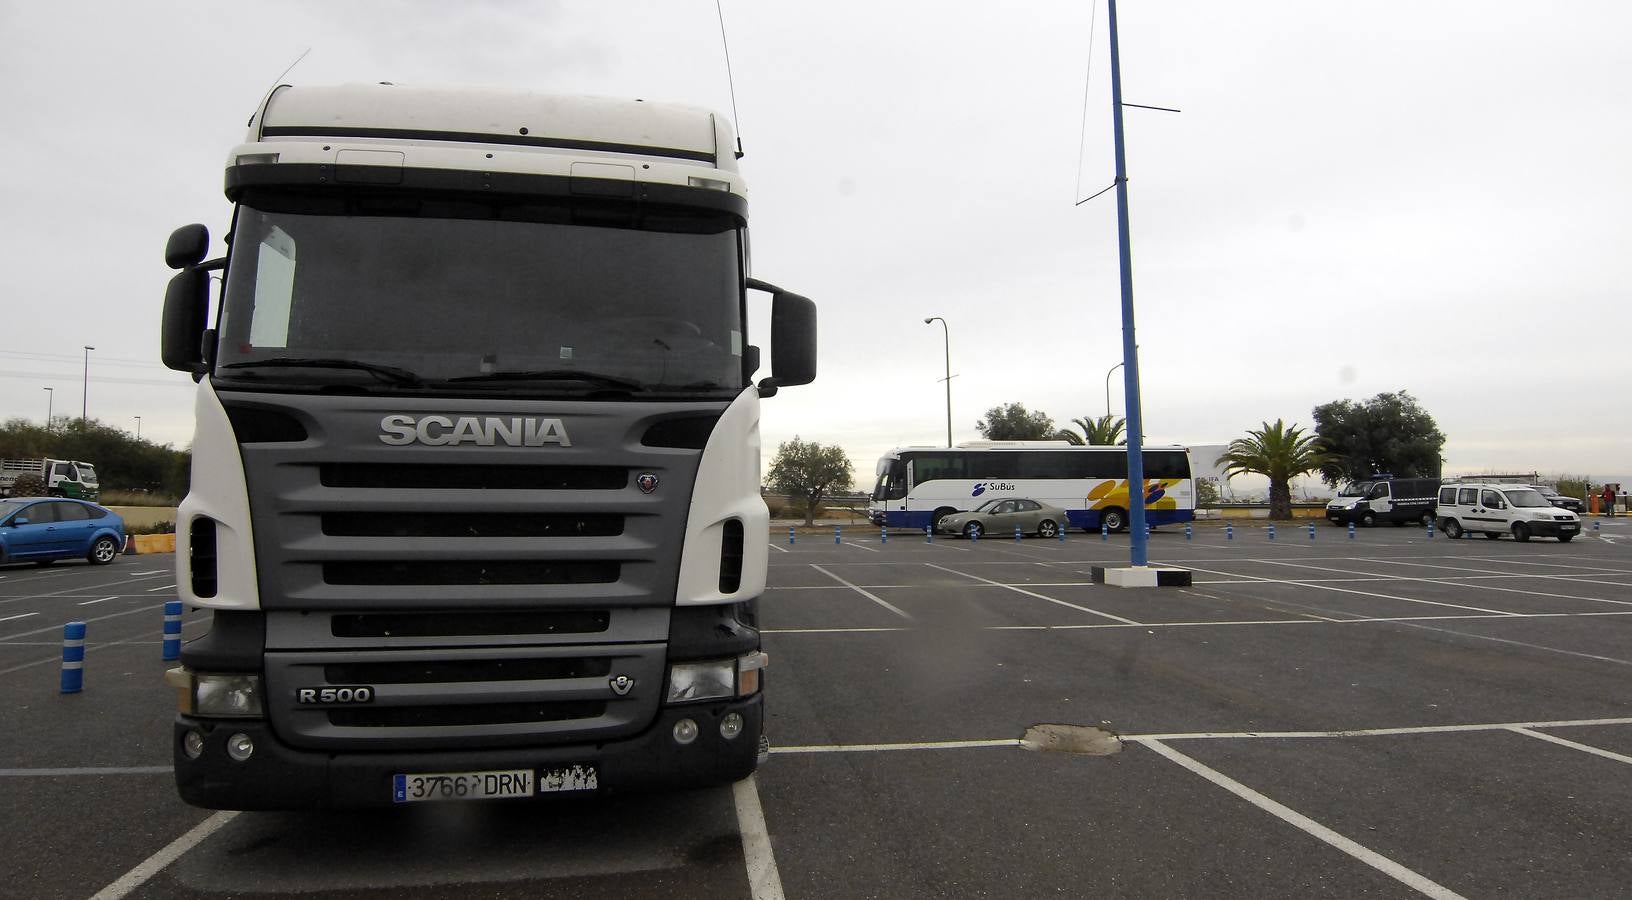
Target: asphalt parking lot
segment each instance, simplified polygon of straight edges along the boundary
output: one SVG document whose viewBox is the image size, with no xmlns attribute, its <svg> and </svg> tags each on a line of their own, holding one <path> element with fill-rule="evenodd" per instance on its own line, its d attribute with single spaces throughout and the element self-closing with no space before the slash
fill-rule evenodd
<svg viewBox="0 0 1632 900">
<path fill-rule="evenodd" d="M 1126 537 L 963 541 L 845 527 L 843 535 L 773 533 L 770 586 L 764 601 L 772 757 L 753 780 L 719 789 L 541 805 L 471 805 L 357 814 L 212 813 L 179 803 L 167 772 L 172 695 L 161 683 L 161 604 L 173 587 L 169 556 L 123 558 L 110 567 L 0 568 L 0 803 L 10 813 L 0 839 L 0 895 L 22 897 L 996 897 L 1625 896 L 1632 872 L 1632 527 L 1616 519 L 1570 543 L 1431 539 L 1419 528 L 1361 529 L 1282 527 L 1272 542 L 1262 528 L 1160 531 L 1151 541 L 1151 560 L 1192 569 L 1193 587 L 1132 590 L 1091 584 L 1089 567 L 1127 561 Z M 85 692 L 57 693 L 62 622 L 88 622 Z M 1021 740 L 1036 725 L 1061 725 L 1069 752 L 1033 749 Z"/>
</svg>

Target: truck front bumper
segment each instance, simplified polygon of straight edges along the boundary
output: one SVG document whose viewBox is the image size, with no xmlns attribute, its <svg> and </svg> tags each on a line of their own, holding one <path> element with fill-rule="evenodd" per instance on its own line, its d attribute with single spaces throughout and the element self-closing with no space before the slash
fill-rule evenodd
<svg viewBox="0 0 1632 900">
<path fill-rule="evenodd" d="M 662 708 L 654 722 L 643 732 L 625 740 L 591 744 L 453 751 L 364 752 L 336 753 L 295 748 L 279 740 L 266 720 L 207 719 L 178 715 L 174 725 L 173 756 L 177 788 L 184 801 L 203 808 L 245 810 L 391 807 L 395 775 L 561 768 L 581 764 L 595 767 L 598 793 L 658 787 L 693 786 L 733 782 L 749 775 L 757 768 L 763 721 L 763 694 L 749 698 Z M 229 758 L 226 747 L 229 736 L 246 734 L 254 744 L 253 753 L 242 763 Z M 741 732 L 729 740 L 720 734 L 719 721 L 729 712 L 739 713 L 745 720 Z M 673 736 L 676 723 L 689 717 L 699 726 L 694 742 L 681 746 Z M 183 739 L 193 730 L 203 735 L 203 751 L 196 760 L 185 753 Z"/>
</svg>

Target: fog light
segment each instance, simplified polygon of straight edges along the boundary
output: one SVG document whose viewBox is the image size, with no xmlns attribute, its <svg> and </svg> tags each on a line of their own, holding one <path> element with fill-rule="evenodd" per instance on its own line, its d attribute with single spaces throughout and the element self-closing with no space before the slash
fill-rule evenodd
<svg viewBox="0 0 1632 900">
<path fill-rule="evenodd" d="M 724 716 L 720 723 L 719 730 L 722 737 L 728 740 L 736 738 L 742 731 L 744 724 L 742 716 L 738 713 L 732 712 Z"/>
<path fill-rule="evenodd" d="M 236 761 L 241 762 L 248 760 L 254 752 L 254 742 L 247 734 L 237 733 L 230 736 L 227 741 L 227 752 L 230 758 Z"/>
<path fill-rule="evenodd" d="M 674 740 L 680 745 L 689 745 L 697 739 L 699 732 L 696 722 L 688 718 L 677 722 L 673 729 Z"/>
<path fill-rule="evenodd" d="M 204 748 L 204 740 L 202 734 L 197 731 L 190 730 L 185 733 L 182 742 L 184 752 L 190 760 L 200 758 Z"/>
</svg>

